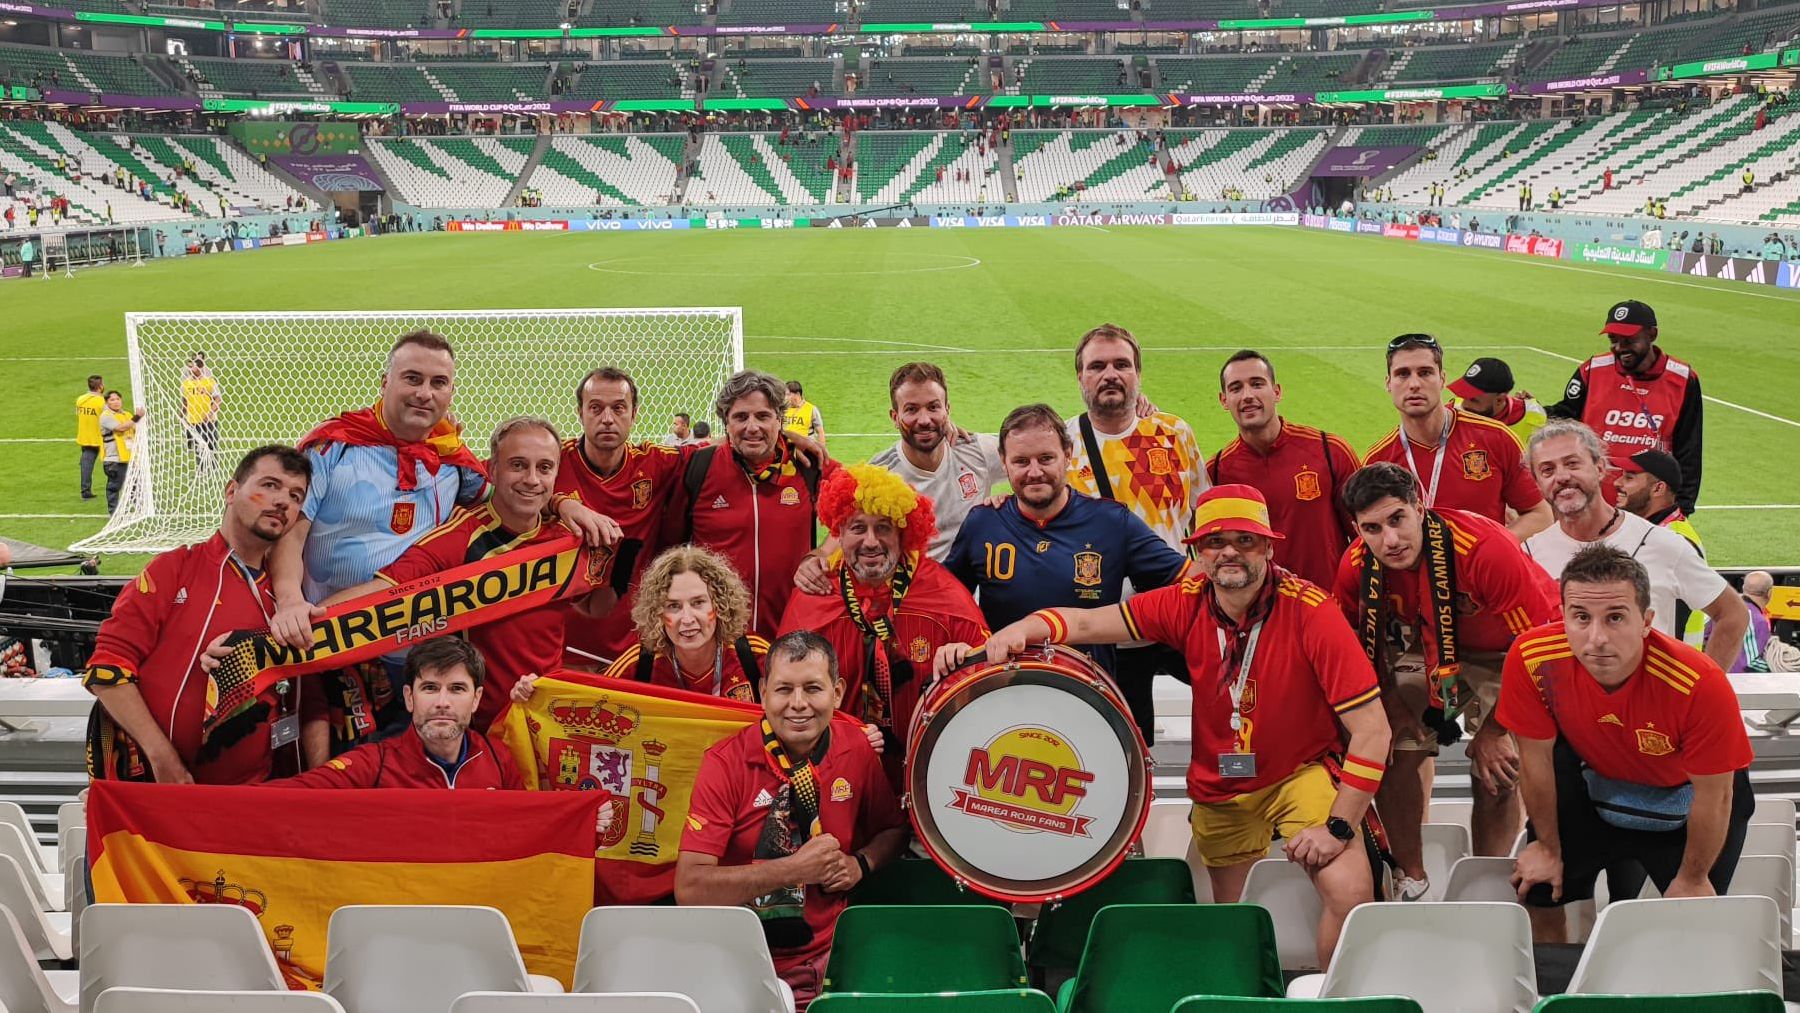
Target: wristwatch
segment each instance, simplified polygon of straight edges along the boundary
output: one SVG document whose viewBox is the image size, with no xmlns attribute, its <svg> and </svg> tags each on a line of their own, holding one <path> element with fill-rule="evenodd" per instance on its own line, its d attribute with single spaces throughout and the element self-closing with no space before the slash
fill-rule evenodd
<svg viewBox="0 0 1800 1013">
<path fill-rule="evenodd" d="M 864 877 L 867 877 L 871 871 L 871 864 L 866 856 L 860 852 L 853 852 L 852 856 L 858 864 Z"/>
<path fill-rule="evenodd" d="M 1332 816 L 1326 821 L 1325 826 L 1331 836 L 1340 841 L 1347 843 L 1354 839 L 1355 833 L 1354 829 L 1350 823 L 1341 817 Z"/>
</svg>

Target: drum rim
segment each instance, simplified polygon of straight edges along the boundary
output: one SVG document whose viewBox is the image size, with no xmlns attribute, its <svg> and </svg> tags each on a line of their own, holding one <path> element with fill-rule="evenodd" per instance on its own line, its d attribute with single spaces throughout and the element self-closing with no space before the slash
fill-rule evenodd
<svg viewBox="0 0 1800 1013">
<path fill-rule="evenodd" d="M 947 699 L 928 713 L 921 707 L 920 731 L 908 746 L 905 785 L 910 802 L 909 821 L 927 854 L 959 882 L 992 899 L 1016 903 L 1043 903 L 1076 895 L 1100 881 L 1122 862 L 1147 821 L 1152 783 L 1149 751 L 1112 679 L 1094 679 L 1102 670 L 1077 674 L 1053 666 L 1051 656 L 1023 656 L 997 669 L 972 668 L 970 676 L 946 685 L 951 698 L 992 678 L 995 684 L 964 700 Z M 951 851 L 938 828 L 936 815 L 924 801 L 923 771 L 917 760 L 921 747 L 941 735 L 944 727 L 928 728 L 925 719 L 962 710 L 978 696 L 1015 685 L 1052 685 L 1049 675 L 1076 685 L 1071 687 L 1060 681 L 1055 684 L 1085 698 L 1125 745 L 1127 778 L 1124 818 L 1096 856 L 1075 869 L 1050 879 L 1032 880 L 1009 879 L 984 872 Z M 1129 743 L 1136 742 L 1144 762 L 1131 762 Z"/>
</svg>

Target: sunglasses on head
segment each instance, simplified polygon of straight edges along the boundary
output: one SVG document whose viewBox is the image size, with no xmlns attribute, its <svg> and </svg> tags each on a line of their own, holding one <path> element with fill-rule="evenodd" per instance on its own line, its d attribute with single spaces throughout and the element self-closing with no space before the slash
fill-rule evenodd
<svg viewBox="0 0 1800 1013">
<path fill-rule="evenodd" d="M 1436 338 L 1428 334 L 1413 333 L 1397 336 L 1388 343 L 1386 350 L 1390 353 L 1411 347 L 1422 347 L 1436 350 L 1441 348 Z"/>
</svg>

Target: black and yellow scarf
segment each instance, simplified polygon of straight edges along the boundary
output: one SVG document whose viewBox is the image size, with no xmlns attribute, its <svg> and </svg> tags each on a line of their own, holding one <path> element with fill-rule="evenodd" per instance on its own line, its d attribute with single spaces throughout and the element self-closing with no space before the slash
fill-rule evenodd
<svg viewBox="0 0 1800 1013">
<path fill-rule="evenodd" d="M 819 814 L 820 799 L 818 766 L 829 751 L 831 731 L 828 725 L 811 754 L 795 765 L 778 739 L 768 718 L 761 721 L 763 745 L 773 765 L 786 784 L 779 797 L 769 807 L 753 855 L 753 862 L 769 861 L 791 856 L 807 841 L 822 832 Z M 805 884 L 779 887 L 747 905 L 758 915 L 771 950 L 789 950 L 807 946 L 812 940 L 812 931 L 804 920 Z"/>
<path fill-rule="evenodd" d="M 913 580 L 918 560 L 917 553 L 903 553 L 890 580 L 891 604 L 888 615 L 871 618 L 861 604 L 847 559 L 839 568 L 840 593 L 849 617 L 863 635 L 865 680 L 859 716 L 864 721 L 882 726 L 885 730 L 894 719 L 894 691 L 912 680 L 914 672 L 910 661 L 898 645 L 892 618 L 898 610 Z"/>
<path fill-rule="evenodd" d="M 1427 659 L 1429 700 L 1423 721 L 1438 732 L 1439 740 L 1448 744 L 1459 734 L 1453 719 L 1463 706 L 1457 635 L 1455 552 L 1449 525 L 1432 510 L 1423 511 L 1423 574 L 1429 598 L 1430 638 L 1434 645 L 1433 656 Z M 1383 569 L 1373 551 L 1365 551 L 1360 572 L 1361 604 L 1358 631 L 1365 653 L 1379 674 L 1383 669 L 1384 628 L 1383 615 Z"/>
<path fill-rule="evenodd" d="M 739 464 L 752 481 L 758 484 L 765 484 L 778 481 L 783 475 L 791 475 L 796 472 L 792 449 L 786 439 L 777 437 L 775 451 L 767 463 L 759 467 L 754 467 L 745 458 L 733 451 Z"/>
</svg>

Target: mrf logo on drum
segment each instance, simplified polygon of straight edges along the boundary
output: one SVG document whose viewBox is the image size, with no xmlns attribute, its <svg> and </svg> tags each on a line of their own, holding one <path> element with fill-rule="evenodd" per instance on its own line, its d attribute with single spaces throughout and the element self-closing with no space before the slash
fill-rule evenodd
<svg viewBox="0 0 1800 1013">
<path fill-rule="evenodd" d="M 949 807 L 1023 832 L 1046 832 L 1068 836 L 1088 836 L 1091 819 L 1076 813 L 1095 778 L 1063 735 L 1051 728 L 1031 725 L 1007 729 L 986 744 L 970 748 L 961 789 L 956 789 Z"/>
</svg>

